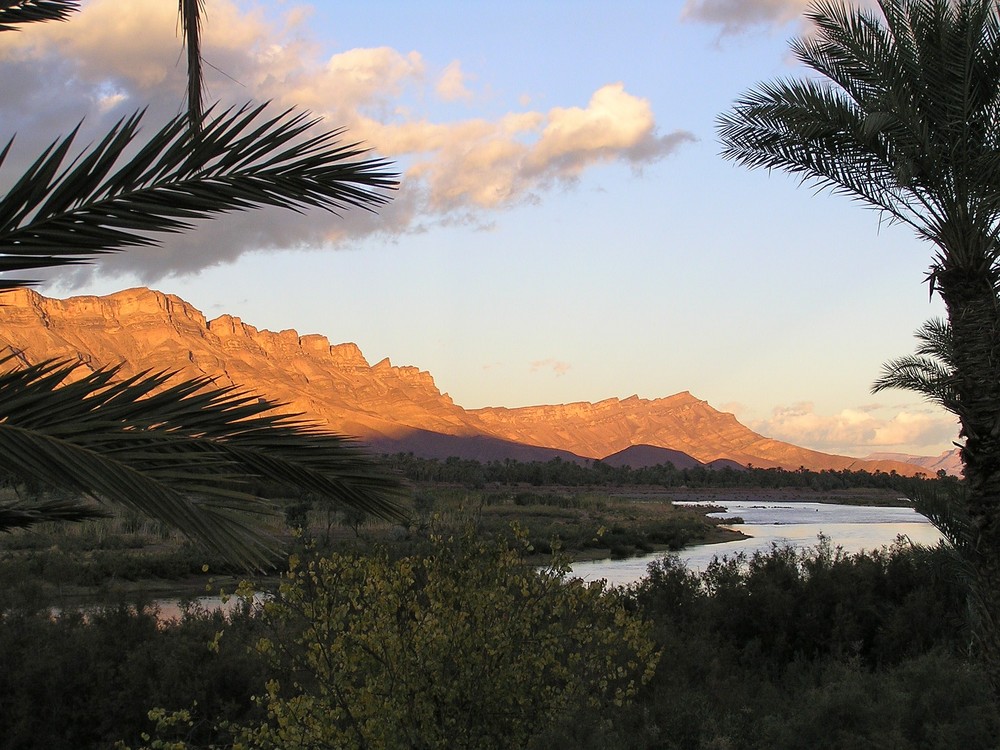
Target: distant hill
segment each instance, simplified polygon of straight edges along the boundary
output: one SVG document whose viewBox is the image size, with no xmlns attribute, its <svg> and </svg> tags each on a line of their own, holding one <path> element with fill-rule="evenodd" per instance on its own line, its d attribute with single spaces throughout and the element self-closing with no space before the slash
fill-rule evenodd
<svg viewBox="0 0 1000 750">
<path fill-rule="evenodd" d="M 623 452 L 637 462 L 644 456 L 664 455 L 676 465 L 683 455 L 702 464 L 841 470 L 894 471 L 909 475 L 928 468 L 894 459 L 862 460 L 817 452 L 761 436 L 687 392 L 652 400 L 629 398 L 545 406 L 466 410 L 438 390 L 430 373 L 414 367 L 394 366 L 387 358 L 371 366 L 354 343 L 333 344 L 323 335 L 260 330 L 228 314 L 211 320 L 178 297 L 138 287 L 104 297 L 86 296 L 57 301 L 22 288 L 6 294 L 0 309 L 0 343 L 22 351 L 23 360 L 34 362 L 55 357 L 77 360 L 88 370 L 124 362 L 124 376 L 145 370 L 177 371 L 178 377 L 211 376 L 219 385 L 235 384 L 273 400 L 334 431 L 357 437 L 381 451 L 440 458 L 451 455 L 482 460 L 582 460 L 609 457 Z"/>
<path fill-rule="evenodd" d="M 645 468 L 670 463 L 677 469 L 685 469 L 705 466 L 701 462 L 682 452 L 656 446 L 646 445 L 634 445 L 604 458 L 602 462 L 613 467 L 619 467 L 628 466 L 634 469 Z"/>
<path fill-rule="evenodd" d="M 456 436 L 420 430 L 415 430 L 405 433 L 401 433 L 392 438 L 373 437 L 367 443 L 380 453 L 410 453 L 427 459 L 445 459 L 451 457 L 475 460 L 484 463 L 509 459 L 520 462 L 545 462 L 557 459 L 582 464 L 586 463 L 587 459 L 565 451 L 537 446 L 525 445 L 486 436 Z"/>
<path fill-rule="evenodd" d="M 960 455 L 960 450 L 956 448 L 934 457 L 926 457 L 897 453 L 888 453 L 884 452 L 871 454 L 865 457 L 865 460 L 881 460 L 900 461 L 924 467 L 929 475 L 934 475 L 940 470 L 944 470 L 947 474 L 955 476 L 963 476 L 963 466 Z"/>
<path fill-rule="evenodd" d="M 708 463 L 707 466 L 712 469 L 728 469 L 736 471 L 747 471 L 748 467 L 744 465 L 728 459 L 717 459 Z"/>
</svg>

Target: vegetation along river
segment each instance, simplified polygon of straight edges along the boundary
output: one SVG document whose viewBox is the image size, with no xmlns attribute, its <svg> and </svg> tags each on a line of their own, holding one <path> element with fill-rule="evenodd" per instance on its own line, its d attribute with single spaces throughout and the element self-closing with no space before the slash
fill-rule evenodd
<svg viewBox="0 0 1000 750">
<path fill-rule="evenodd" d="M 821 534 L 829 539 L 832 545 L 850 552 L 875 549 L 892 543 L 901 535 L 916 544 L 934 545 L 942 538 L 936 528 L 924 517 L 909 507 L 875 507 L 808 502 L 749 501 L 721 501 L 712 504 L 724 506 L 725 510 L 712 515 L 741 518 L 743 523 L 728 526 L 745 534 L 748 538 L 723 543 L 692 546 L 677 553 L 688 566 L 695 569 L 704 569 L 713 558 L 768 549 L 774 544 L 801 547 L 816 546 Z M 643 577 L 650 561 L 661 557 L 663 552 L 643 556 L 617 560 L 607 559 L 575 563 L 571 573 L 586 580 L 606 579 L 610 585 L 627 585 Z"/>
<path fill-rule="evenodd" d="M 901 535 L 915 543 L 933 545 L 940 539 L 940 533 L 925 518 L 909 507 L 882 507 L 810 502 L 763 500 L 713 500 L 709 502 L 674 501 L 676 505 L 710 505 L 726 509 L 709 515 L 725 518 L 740 517 L 744 523 L 726 525 L 744 534 L 747 538 L 721 543 L 694 545 L 676 553 L 691 569 L 704 569 L 714 557 L 769 549 L 773 544 L 806 547 L 817 545 L 820 533 L 849 553 L 891 544 Z M 603 559 L 574 563 L 571 574 L 587 580 L 606 579 L 610 585 L 627 585 L 645 576 L 648 564 L 666 553 L 658 552 L 646 555 L 622 559 Z M 181 611 L 176 597 L 156 601 L 164 618 L 178 617 Z M 199 605 L 212 609 L 223 605 L 217 596 L 195 597 Z"/>
</svg>

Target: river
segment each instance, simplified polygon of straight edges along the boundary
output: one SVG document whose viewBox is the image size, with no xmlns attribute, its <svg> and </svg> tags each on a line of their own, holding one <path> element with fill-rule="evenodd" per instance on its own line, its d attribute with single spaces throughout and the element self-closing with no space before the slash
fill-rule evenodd
<svg viewBox="0 0 1000 750">
<path fill-rule="evenodd" d="M 698 545 L 681 550 L 678 555 L 691 569 L 702 570 L 715 557 L 769 549 L 774 544 L 807 547 L 816 545 L 820 533 L 829 538 L 832 544 L 850 552 L 875 549 L 893 543 L 900 534 L 914 543 L 935 545 L 941 538 L 937 529 L 913 509 L 906 507 L 876 507 L 803 502 L 750 501 L 719 501 L 710 504 L 725 507 L 724 512 L 709 514 L 719 517 L 739 516 L 744 522 L 728 526 L 745 534 L 750 538 L 717 544 Z M 572 575 L 588 580 L 605 579 L 610 585 L 627 585 L 644 577 L 649 562 L 663 556 L 662 552 L 639 557 L 617 560 L 607 559 L 577 563 L 572 566 Z M 676 503 L 680 505 L 698 505 L 702 503 Z"/>
<path fill-rule="evenodd" d="M 815 545 L 821 533 L 850 553 L 892 544 L 901 534 L 914 543 L 933 545 L 940 539 L 940 534 L 924 517 L 907 507 L 876 507 L 808 502 L 752 501 L 723 501 L 709 503 L 677 502 L 677 505 L 711 505 L 724 507 L 725 511 L 709 514 L 724 518 L 738 516 L 745 522 L 728 526 L 745 534 L 748 538 L 724 543 L 699 545 L 687 548 L 677 553 L 691 569 L 703 570 L 714 557 L 769 549 L 773 543 L 806 547 Z M 648 563 L 664 554 L 660 552 L 643 556 L 617 560 L 607 559 L 576 563 L 572 567 L 572 575 L 588 580 L 606 579 L 610 585 L 628 585 L 645 576 Z M 162 619 L 176 618 L 181 614 L 180 605 L 173 598 L 157 601 Z M 218 597 L 198 597 L 196 603 L 208 609 L 226 608 Z"/>
</svg>

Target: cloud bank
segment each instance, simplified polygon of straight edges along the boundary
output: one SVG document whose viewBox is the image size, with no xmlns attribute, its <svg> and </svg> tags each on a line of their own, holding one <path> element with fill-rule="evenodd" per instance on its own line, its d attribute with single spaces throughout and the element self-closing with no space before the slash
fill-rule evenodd
<svg viewBox="0 0 1000 750">
<path fill-rule="evenodd" d="M 768 437 L 828 452 L 862 455 L 875 451 L 926 452 L 933 454 L 940 452 L 940 446 L 956 439 L 958 429 L 955 419 L 942 411 L 918 405 L 889 410 L 883 416 L 883 406 L 867 405 L 845 410 L 833 415 L 818 414 L 810 401 L 793 405 L 776 407 L 768 418 L 748 422 L 751 429 Z"/>
<path fill-rule="evenodd" d="M 723 34 L 734 34 L 751 27 L 763 25 L 782 25 L 801 16 L 812 0 L 687 0 L 681 12 L 682 18 L 721 26 Z"/>
<path fill-rule="evenodd" d="M 493 212 L 536 199 L 548 189 L 572 184 L 592 165 L 615 162 L 638 169 L 672 153 L 694 136 L 680 129 L 662 134 L 649 101 L 630 93 L 622 82 L 606 82 L 596 88 L 588 100 L 542 110 L 523 108 L 492 117 L 476 116 L 476 80 L 458 60 L 427 60 L 419 51 L 401 51 L 386 47 L 344 50 L 331 54 L 309 34 L 309 7 L 282 3 L 247 7 L 232 0 L 216 0 L 208 6 L 203 45 L 208 99 L 237 104 L 249 100 L 272 100 L 277 107 L 301 107 L 322 116 L 330 127 L 347 127 L 347 139 L 373 145 L 379 155 L 393 159 L 402 172 L 402 185 L 393 203 L 376 217 L 354 210 L 341 218 L 313 211 L 306 220 L 289 212 L 266 210 L 208 223 L 196 232 L 165 240 L 166 249 L 122 254 L 102 261 L 103 272 L 136 274 L 143 283 L 227 262 L 248 251 L 344 246 L 371 234 L 394 236 L 421 231 L 434 224 L 461 221 L 487 225 Z M 159 0 L 91 0 L 67 23 L 38 24 L 4 36 L 0 53 L 0 109 L 6 129 L 19 131 L 18 150 L 25 160 L 38 154 L 45 144 L 86 117 L 85 132 L 93 139 L 118 118 L 146 105 L 149 130 L 183 110 L 185 69 L 177 29 L 176 6 Z M 465 108 L 470 117 L 444 120 L 435 113 Z"/>
<path fill-rule="evenodd" d="M 684 19 L 720 26 L 722 35 L 732 35 L 742 33 L 753 28 L 782 26 L 798 19 L 805 23 L 803 14 L 815 0 L 686 0 L 680 15 Z M 856 5 L 873 6 L 875 0 L 855 0 Z"/>
</svg>

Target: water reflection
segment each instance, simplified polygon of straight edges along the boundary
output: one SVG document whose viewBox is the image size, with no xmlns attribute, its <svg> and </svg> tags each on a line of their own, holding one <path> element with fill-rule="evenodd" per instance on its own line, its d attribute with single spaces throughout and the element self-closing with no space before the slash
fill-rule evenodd
<svg viewBox="0 0 1000 750">
<path fill-rule="evenodd" d="M 773 543 L 804 547 L 816 546 L 820 533 L 828 537 L 834 546 L 841 546 L 847 553 L 874 549 L 893 543 L 898 536 L 904 536 L 914 543 L 932 545 L 939 541 L 941 535 L 926 519 L 911 508 L 855 506 L 806 502 L 719 501 L 711 504 L 726 507 L 724 512 L 713 514 L 718 517 L 739 516 L 745 523 L 730 525 L 752 538 L 717 544 L 689 547 L 678 554 L 691 569 L 703 570 L 714 557 L 769 549 Z M 654 554 L 622 560 L 602 560 L 578 563 L 572 566 L 572 574 L 587 580 L 606 579 L 612 586 L 632 583 L 645 576 L 648 563 L 664 553 Z M 705 503 L 675 503 L 679 505 L 701 505 Z"/>
<path fill-rule="evenodd" d="M 243 601 L 240 597 L 233 595 L 224 596 L 214 595 L 207 595 L 185 599 L 169 598 L 155 600 L 154 605 L 157 610 L 157 619 L 163 622 L 182 619 L 188 610 L 196 612 L 200 610 L 209 612 L 220 611 L 227 614 L 242 606 Z M 266 592 L 258 592 L 253 595 L 253 607 L 261 607 L 270 597 Z"/>
</svg>

